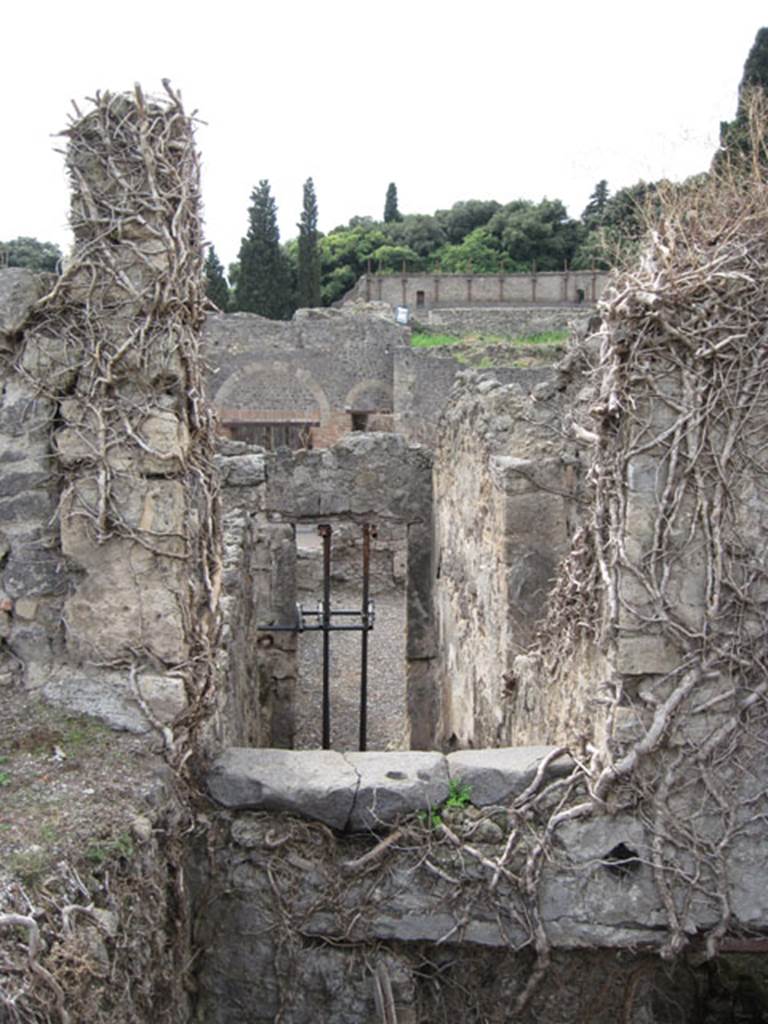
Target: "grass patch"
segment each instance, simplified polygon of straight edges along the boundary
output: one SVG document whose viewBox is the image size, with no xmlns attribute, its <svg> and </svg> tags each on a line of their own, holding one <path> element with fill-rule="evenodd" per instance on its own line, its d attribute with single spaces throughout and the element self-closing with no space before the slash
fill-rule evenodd
<svg viewBox="0 0 768 1024">
<path fill-rule="evenodd" d="M 513 348 L 531 346 L 539 346 L 543 347 L 559 345 L 565 342 L 568 337 L 568 330 L 551 330 L 518 337 L 505 337 L 497 335 L 485 335 L 472 333 L 460 338 L 453 336 L 423 332 L 416 332 L 411 335 L 411 347 L 418 348 L 447 347 L 466 343 L 479 346 L 489 345 L 508 346 Z"/>
<path fill-rule="evenodd" d="M 452 345 L 460 343 L 463 339 L 453 336 L 424 333 L 413 333 L 411 339 L 411 346 L 417 348 L 428 348 Z"/>
</svg>

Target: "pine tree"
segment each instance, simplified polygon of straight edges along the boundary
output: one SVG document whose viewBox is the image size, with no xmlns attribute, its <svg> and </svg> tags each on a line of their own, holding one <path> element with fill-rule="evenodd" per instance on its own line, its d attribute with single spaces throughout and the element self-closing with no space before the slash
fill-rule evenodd
<svg viewBox="0 0 768 1024">
<path fill-rule="evenodd" d="M 384 222 L 387 223 L 395 221 L 402 221 L 402 216 L 399 211 L 398 206 L 397 188 L 393 181 L 388 186 L 386 194 L 384 213 Z"/>
<path fill-rule="evenodd" d="M 211 245 L 205 262 L 206 288 L 206 296 L 222 311 L 227 311 L 229 304 L 229 288 L 224 274 L 223 267 L 214 249 Z"/>
<path fill-rule="evenodd" d="M 303 189 L 303 207 L 299 225 L 297 283 L 297 299 L 299 307 L 306 308 L 319 306 L 321 301 L 320 282 L 320 260 L 318 246 L 317 220 L 318 214 L 317 204 L 313 181 L 310 176 L 305 183 Z"/>
<path fill-rule="evenodd" d="M 291 315 L 292 307 L 289 270 L 286 258 L 280 246 L 276 204 L 271 194 L 268 180 L 262 179 L 251 194 L 251 206 L 249 210 L 249 230 L 241 244 L 239 256 L 239 269 L 234 298 L 234 308 L 239 311 L 253 312 L 271 319 L 286 319 Z"/>
</svg>

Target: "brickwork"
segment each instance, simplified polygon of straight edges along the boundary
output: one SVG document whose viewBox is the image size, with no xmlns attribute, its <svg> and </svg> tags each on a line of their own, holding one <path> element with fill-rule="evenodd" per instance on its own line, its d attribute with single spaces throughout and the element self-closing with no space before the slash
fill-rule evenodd
<svg viewBox="0 0 768 1024">
<path fill-rule="evenodd" d="M 245 422 L 244 417 L 258 417 L 263 422 L 279 422 L 287 418 L 319 424 L 313 431 L 313 444 L 327 446 L 352 428 L 351 413 L 388 414 L 393 411 L 392 366 L 394 351 L 407 345 L 407 332 L 388 318 L 332 310 L 300 310 L 291 322 L 272 321 L 248 313 L 209 316 L 205 329 L 207 354 L 211 370 L 209 381 L 210 397 L 223 424 Z"/>
</svg>

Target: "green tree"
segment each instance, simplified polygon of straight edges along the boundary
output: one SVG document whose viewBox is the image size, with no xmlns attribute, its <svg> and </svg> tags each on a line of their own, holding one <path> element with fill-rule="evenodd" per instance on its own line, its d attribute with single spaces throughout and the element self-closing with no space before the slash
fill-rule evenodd
<svg viewBox="0 0 768 1024">
<path fill-rule="evenodd" d="M 447 241 L 444 230 L 434 216 L 419 214 L 412 214 L 384 225 L 384 232 L 391 243 L 395 245 L 410 247 L 423 261 L 433 255 L 435 251 Z"/>
<path fill-rule="evenodd" d="M 249 212 L 249 228 L 246 237 L 242 239 L 239 255 L 239 268 L 234 295 L 234 310 L 253 312 L 272 319 L 288 319 L 293 311 L 289 264 L 280 246 L 276 204 L 271 194 L 268 180 L 262 178 L 257 188 L 252 191 Z"/>
<path fill-rule="evenodd" d="M 423 269 L 422 262 L 417 254 L 408 245 L 401 245 L 383 244 L 371 253 L 371 259 L 376 269 L 391 273 L 401 271 L 404 265 L 408 273 Z"/>
<path fill-rule="evenodd" d="M 602 179 L 596 185 L 582 214 L 581 219 L 582 223 L 589 229 L 597 227 L 602 223 L 604 213 L 609 197 L 609 191 L 606 179 Z"/>
<path fill-rule="evenodd" d="M 763 94 L 768 100 L 768 28 L 762 27 L 758 32 L 746 60 L 738 91 L 737 109 L 735 119 L 729 122 L 720 122 L 720 148 L 714 157 L 713 168 L 722 169 L 727 159 L 732 164 L 737 164 L 752 153 L 753 140 L 751 136 L 749 110 L 754 93 Z M 762 140 L 763 150 L 759 155 L 762 163 L 768 162 L 768 158 L 764 150 L 766 140 Z"/>
<path fill-rule="evenodd" d="M 493 215 L 501 209 L 501 204 L 494 200 L 487 201 L 479 200 L 458 201 L 448 210 L 437 210 L 434 217 L 445 233 L 448 242 L 452 244 L 458 244 L 475 229 L 486 225 Z"/>
<path fill-rule="evenodd" d="M 532 270 L 534 266 L 541 271 L 561 270 L 566 263 L 570 264 L 581 240 L 583 229 L 579 223 L 568 218 L 564 204 L 559 200 L 544 199 L 537 204 L 527 200 L 517 200 L 507 204 L 491 218 L 487 226 L 489 233 L 496 238 L 500 250 L 506 257 L 505 265 L 510 271 L 517 272 Z"/>
<path fill-rule="evenodd" d="M 328 305 L 340 299 L 366 270 L 375 250 L 389 241 L 380 224 L 367 217 L 353 217 L 347 226 L 336 227 L 327 235 L 319 239 L 321 259 L 321 291 L 323 304 Z"/>
<path fill-rule="evenodd" d="M 206 295 L 220 310 L 225 312 L 229 305 L 229 289 L 222 265 L 212 245 L 208 252 L 205 264 L 206 290 Z"/>
<path fill-rule="evenodd" d="M 299 307 L 306 308 L 319 306 L 321 301 L 320 255 L 318 248 L 318 235 L 317 226 L 318 210 L 313 181 L 310 176 L 305 183 L 303 189 L 303 206 L 299 226 L 297 265 L 297 298 Z"/>
<path fill-rule="evenodd" d="M 483 225 L 472 230 L 459 244 L 447 245 L 437 251 L 436 258 L 439 262 L 441 270 L 451 273 L 467 272 L 470 268 L 474 273 L 489 273 L 498 272 L 502 267 L 503 258 L 498 239 Z"/>
<path fill-rule="evenodd" d="M 402 216 L 399 212 L 397 190 L 395 183 L 391 182 L 387 188 L 384 211 L 384 222 L 389 223 L 402 220 Z"/>
<path fill-rule="evenodd" d="M 42 242 L 32 237 L 17 237 L 9 242 L 0 242 L 0 254 L 4 254 L 9 267 L 21 267 L 40 272 L 58 272 L 62 255 L 60 248 L 52 242 Z"/>
</svg>

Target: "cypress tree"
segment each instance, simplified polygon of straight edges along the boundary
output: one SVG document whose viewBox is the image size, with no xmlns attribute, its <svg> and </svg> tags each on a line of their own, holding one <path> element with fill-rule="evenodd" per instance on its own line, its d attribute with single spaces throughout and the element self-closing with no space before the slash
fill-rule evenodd
<svg viewBox="0 0 768 1024">
<path fill-rule="evenodd" d="M 292 311 L 289 268 L 286 258 L 280 246 L 276 204 L 271 194 L 268 180 L 262 178 L 257 188 L 252 190 L 248 233 L 241 243 L 234 306 L 235 310 L 253 312 L 271 319 L 287 319 Z"/>
<path fill-rule="evenodd" d="M 591 228 L 599 225 L 602 223 L 609 196 L 607 181 L 603 178 L 597 184 L 581 216 L 582 223 Z"/>
<path fill-rule="evenodd" d="M 214 249 L 211 245 L 205 263 L 206 289 L 206 296 L 222 311 L 227 311 L 229 304 L 229 288 L 224 274 L 223 267 Z"/>
<path fill-rule="evenodd" d="M 306 308 L 319 306 L 321 301 L 320 282 L 320 262 L 318 246 L 317 220 L 318 214 L 317 204 L 313 181 L 310 176 L 303 186 L 303 206 L 299 225 L 297 281 L 297 291 L 298 307 Z"/>
<path fill-rule="evenodd" d="M 387 223 L 395 221 L 402 221 L 402 216 L 399 211 L 398 206 L 397 188 L 393 181 L 388 186 L 386 194 L 384 213 L 384 222 Z"/>
<path fill-rule="evenodd" d="M 729 158 L 732 164 L 751 154 L 752 142 L 750 135 L 748 107 L 751 94 L 758 89 L 768 96 L 768 28 L 763 27 L 758 31 L 745 63 L 741 80 L 739 85 L 737 109 L 735 119 L 729 122 L 720 122 L 720 148 L 714 158 L 713 167 L 719 170 L 725 159 Z M 764 163 L 765 153 L 757 154 Z"/>
</svg>

